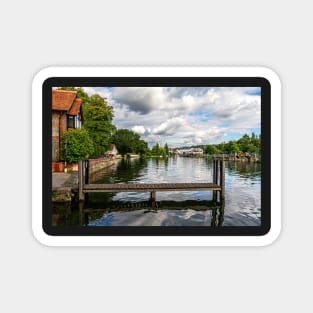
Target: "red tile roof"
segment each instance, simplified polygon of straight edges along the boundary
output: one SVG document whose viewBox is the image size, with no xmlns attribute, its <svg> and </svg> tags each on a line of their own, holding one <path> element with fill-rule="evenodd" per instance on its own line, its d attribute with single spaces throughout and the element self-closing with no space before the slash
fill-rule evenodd
<svg viewBox="0 0 313 313">
<path fill-rule="evenodd" d="M 76 116 L 80 111 L 82 100 L 79 98 L 77 98 L 75 99 L 73 104 L 68 112 L 69 115 L 73 115 Z"/>
<path fill-rule="evenodd" d="M 52 108 L 53 110 L 62 111 L 66 111 L 68 115 L 71 115 L 76 116 L 80 111 L 82 120 L 83 120 L 83 115 L 81 109 L 82 101 L 80 98 L 76 98 L 77 94 L 77 92 L 76 91 L 68 90 L 53 90 L 52 93 Z"/>
<path fill-rule="evenodd" d="M 65 111 L 69 111 L 71 108 L 73 104 L 76 97 L 77 93 L 76 91 L 60 90 L 53 90 L 52 93 L 52 109 L 54 110 Z"/>
</svg>

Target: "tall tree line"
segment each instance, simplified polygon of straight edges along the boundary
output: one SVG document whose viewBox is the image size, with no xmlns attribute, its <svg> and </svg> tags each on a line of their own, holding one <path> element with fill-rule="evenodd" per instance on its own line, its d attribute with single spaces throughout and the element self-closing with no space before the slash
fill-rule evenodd
<svg viewBox="0 0 313 313">
<path fill-rule="evenodd" d="M 246 134 L 238 140 L 235 140 L 218 144 L 211 144 L 206 146 L 204 150 L 206 154 L 211 154 L 228 153 L 226 154 L 235 153 L 246 152 L 251 153 L 255 153 L 260 154 L 261 152 L 261 135 L 257 136 L 254 132 L 250 135 Z"/>
</svg>

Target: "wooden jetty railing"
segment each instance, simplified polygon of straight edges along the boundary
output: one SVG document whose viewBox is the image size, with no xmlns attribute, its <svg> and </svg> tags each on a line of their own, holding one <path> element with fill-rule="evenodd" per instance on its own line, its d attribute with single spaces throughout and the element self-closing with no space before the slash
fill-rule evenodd
<svg viewBox="0 0 313 313">
<path fill-rule="evenodd" d="M 129 183 L 107 184 L 91 184 L 90 181 L 89 160 L 79 161 L 78 167 L 79 187 L 79 201 L 85 201 L 85 194 L 99 192 L 150 192 L 150 201 L 156 201 L 156 192 L 165 191 L 182 191 L 205 190 L 213 190 L 213 199 L 217 200 L 217 192 L 219 192 L 221 201 L 225 196 L 225 165 L 223 159 L 215 159 L 213 162 L 213 182 L 205 183 Z"/>
</svg>

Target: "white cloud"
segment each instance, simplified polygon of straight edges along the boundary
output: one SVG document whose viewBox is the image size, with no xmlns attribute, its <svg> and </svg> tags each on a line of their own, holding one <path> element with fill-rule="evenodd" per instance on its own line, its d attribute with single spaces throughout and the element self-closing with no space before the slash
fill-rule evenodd
<svg viewBox="0 0 313 313">
<path fill-rule="evenodd" d="M 166 101 L 166 97 L 163 91 L 162 87 L 147 88 L 141 87 L 114 87 L 112 94 L 112 98 L 117 102 L 127 106 L 130 110 L 144 114 L 148 113 L 152 110 L 157 109 L 162 107 Z"/>
<path fill-rule="evenodd" d="M 176 134 L 175 133 L 179 128 L 184 127 L 185 123 L 185 122 L 184 118 L 180 117 L 175 117 L 171 119 L 170 119 L 165 122 L 164 122 L 152 129 L 152 133 L 155 134 L 161 135 L 165 134 L 170 135 Z"/>
<path fill-rule="evenodd" d="M 261 104 L 260 89 L 256 88 L 232 87 L 214 87 L 123 87 L 103 88 L 99 87 L 93 88 L 84 88 L 89 94 L 98 93 L 108 99 L 109 104 L 114 107 L 114 123 L 117 127 L 130 129 L 139 134 L 145 140 L 151 144 L 158 142 L 163 145 L 166 141 L 172 147 L 186 145 L 216 143 L 227 140 L 228 136 L 240 135 L 248 132 L 252 129 L 260 129 Z"/>
<path fill-rule="evenodd" d="M 146 132 L 145 127 L 136 125 L 130 129 L 132 130 L 132 131 L 141 135 L 142 135 Z"/>
</svg>

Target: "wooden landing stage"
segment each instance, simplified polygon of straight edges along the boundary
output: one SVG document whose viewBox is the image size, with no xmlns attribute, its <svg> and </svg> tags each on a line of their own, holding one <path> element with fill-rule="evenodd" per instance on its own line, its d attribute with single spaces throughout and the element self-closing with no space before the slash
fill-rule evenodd
<svg viewBox="0 0 313 313">
<path fill-rule="evenodd" d="M 88 160 L 79 161 L 79 200 L 85 200 L 85 193 L 110 192 L 150 192 L 150 200 L 155 201 L 156 199 L 156 192 L 167 191 L 183 191 L 206 190 L 211 190 L 215 192 L 214 195 L 216 198 L 216 192 L 220 192 L 220 198 L 224 200 L 225 170 L 223 160 L 213 160 L 213 183 L 129 183 L 107 184 L 90 184 Z"/>
</svg>

